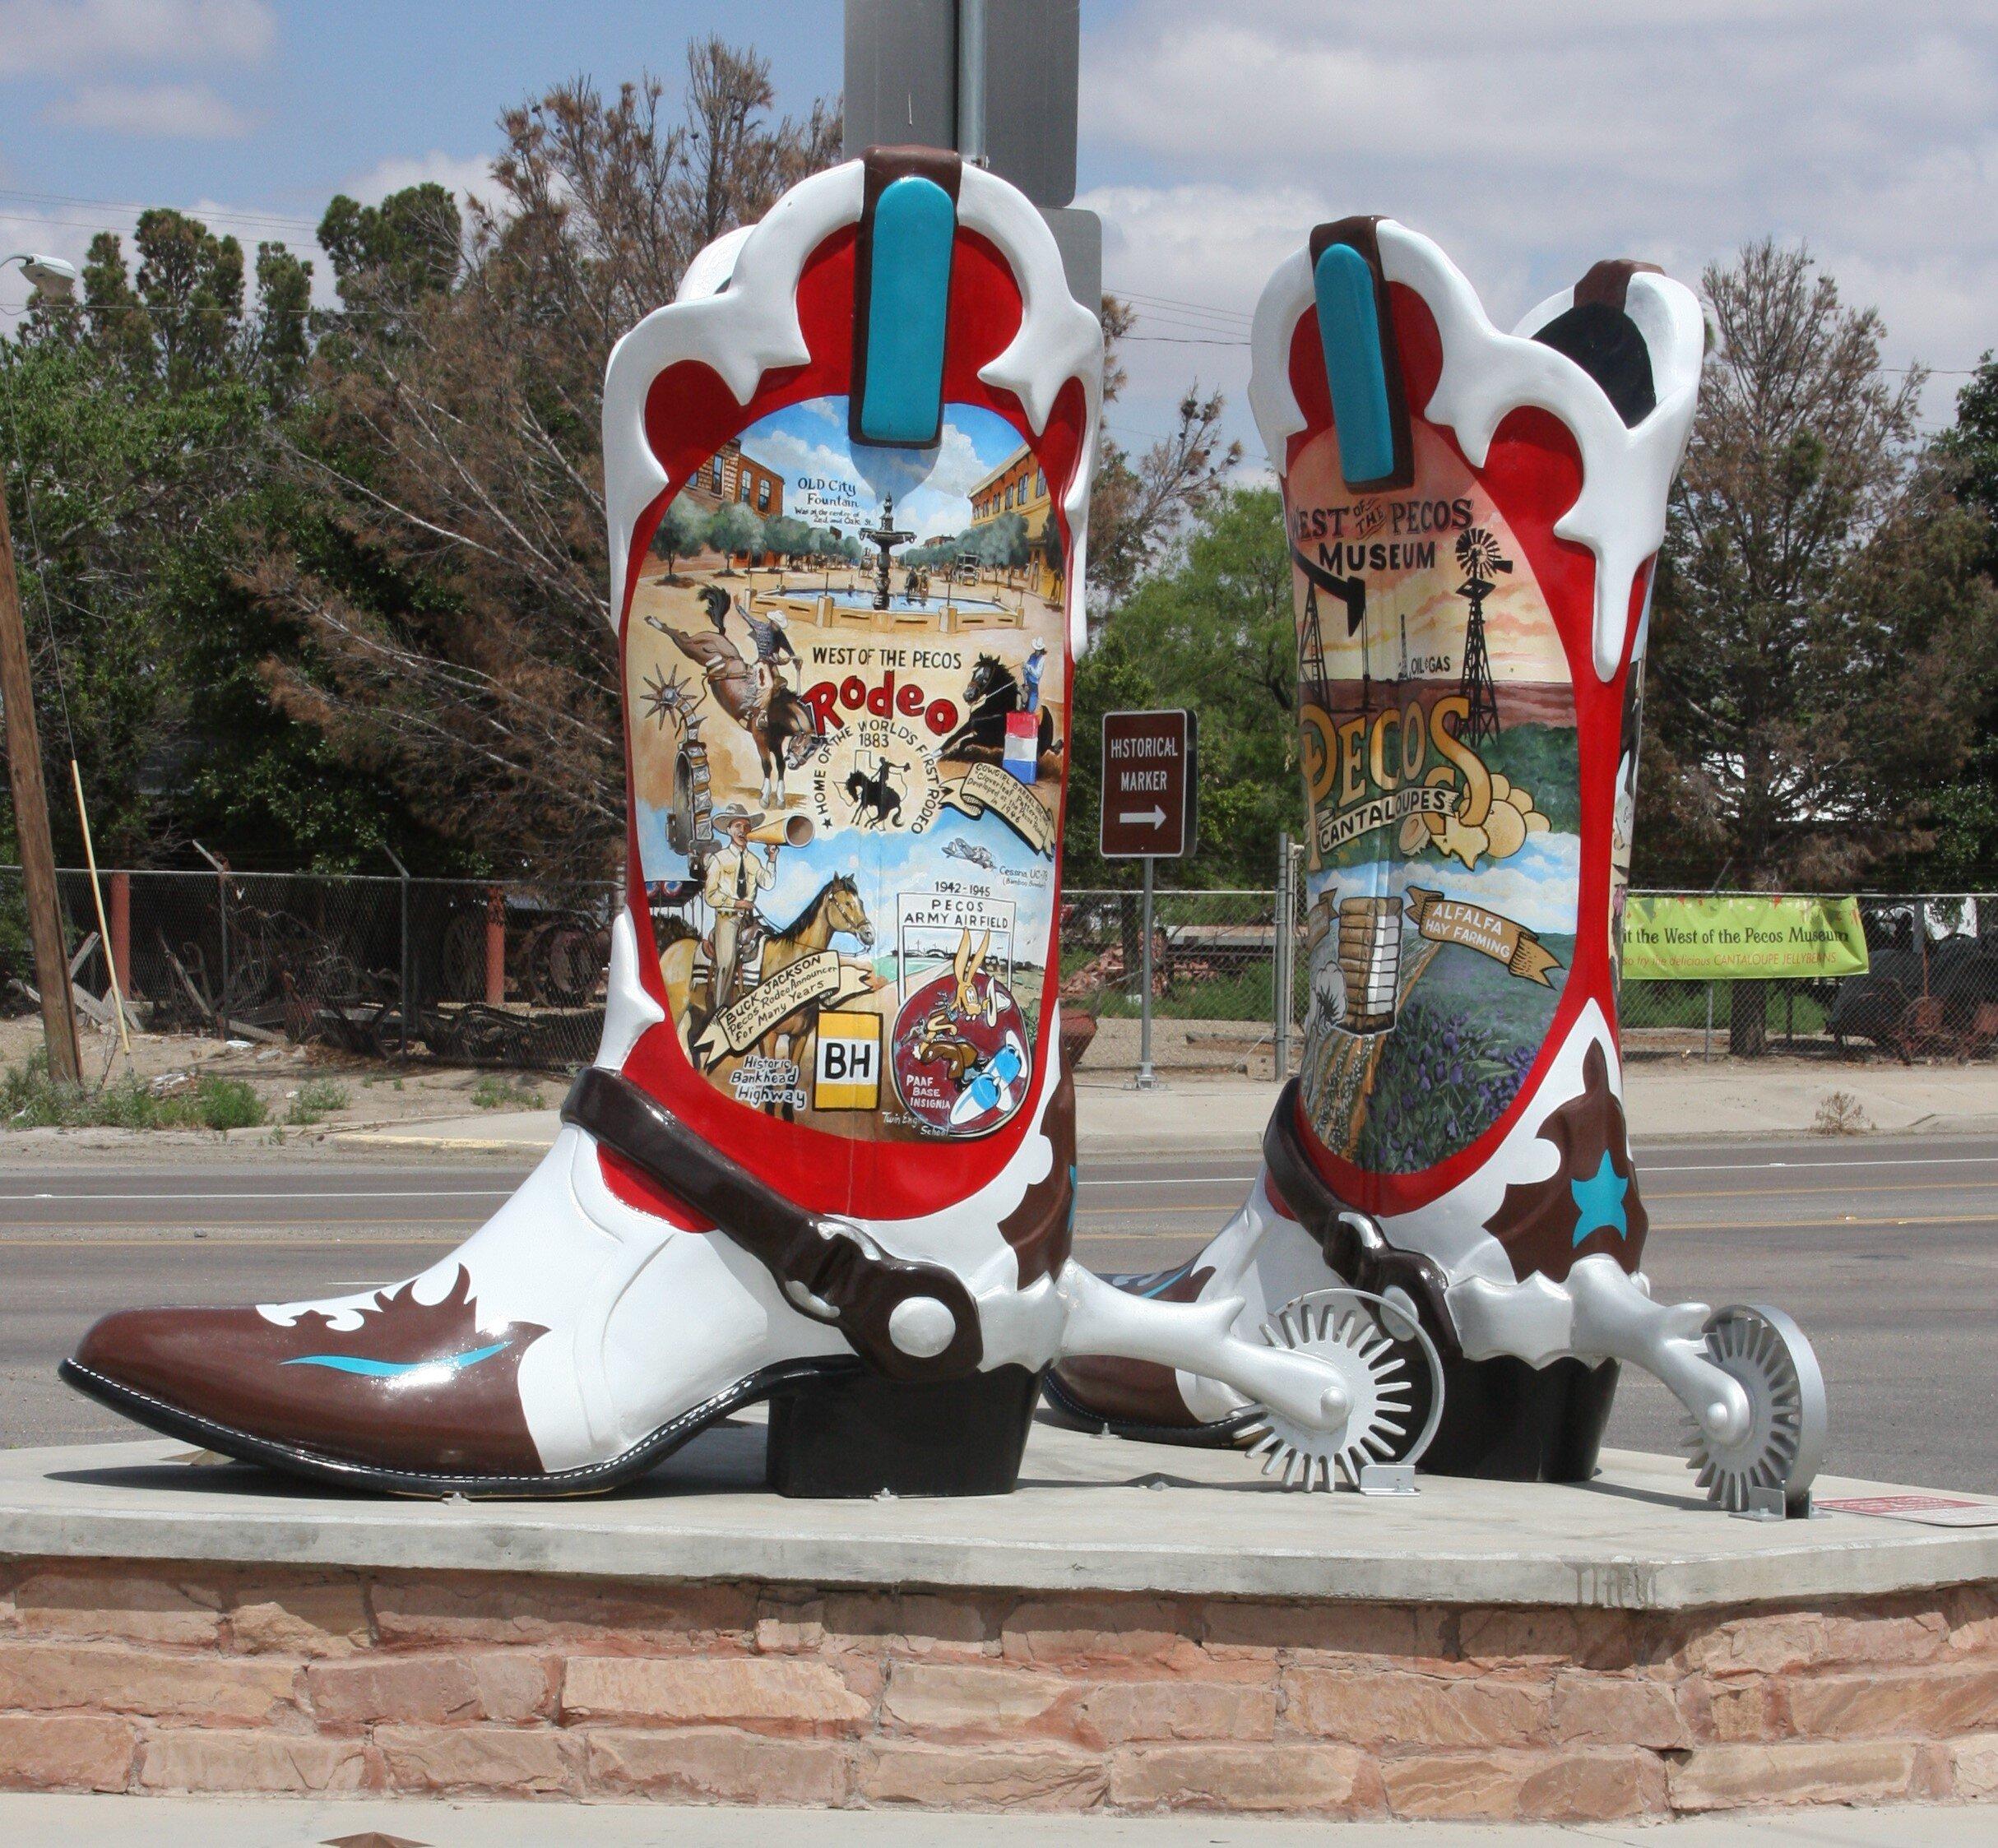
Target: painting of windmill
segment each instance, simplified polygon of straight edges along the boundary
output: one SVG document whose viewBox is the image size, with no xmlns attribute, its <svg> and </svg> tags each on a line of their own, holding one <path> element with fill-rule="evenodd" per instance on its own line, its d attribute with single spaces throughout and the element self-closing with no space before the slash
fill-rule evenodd
<svg viewBox="0 0 1998 1848">
<path fill-rule="evenodd" d="M 1459 692 L 1467 703 L 1468 711 L 1457 734 L 1472 748 L 1498 739 L 1500 729 L 1485 628 L 1484 604 L 1500 576 L 1512 572 L 1513 561 L 1501 556 L 1496 540 L 1483 527 L 1472 526 L 1460 533 L 1455 543 L 1455 556 L 1465 577 L 1456 592 L 1469 602 Z"/>
</svg>

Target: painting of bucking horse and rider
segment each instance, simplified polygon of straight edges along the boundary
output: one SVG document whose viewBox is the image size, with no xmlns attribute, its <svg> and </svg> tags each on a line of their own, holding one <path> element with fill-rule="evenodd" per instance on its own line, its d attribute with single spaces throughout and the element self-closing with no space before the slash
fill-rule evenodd
<svg viewBox="0 0 1998 1848">
<path fill-rule="evenodd" d="M 1013 425 L 982 406 L 949 404 L 935 449 L 909 451 L 850 444 L 847 400 L 835 396 L 791 405 L 758 419 L 698 467 L 661 516 L 634 592 L 626 641 L 637 839 L 669 1010 L 688 1056 L 712 1084 L 745 1105 L 852 1137 L 906 1140 L 986 1135 L 1010 1119 L 1031 1090 L 1047 984 L 1063 755 L 1069 746 L 1062 529 L 1037 456 Z"/>
</svg>

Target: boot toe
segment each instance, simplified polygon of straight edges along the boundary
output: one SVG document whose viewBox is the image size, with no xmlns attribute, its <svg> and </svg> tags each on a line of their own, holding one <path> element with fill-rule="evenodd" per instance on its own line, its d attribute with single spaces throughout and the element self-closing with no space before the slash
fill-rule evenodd
<svg viewBox="0 0 1998 1848">
<path fill-rule="evenodd" d="M 251 1461 L 317 1460 L 345 1468 L 436 1476 L 535 1477 L 545 1473 L 519 1398 L 517 1372 L 522 1355 L 546 1330 L 525 1322 L 480 1327 L 464 1271 L 447 1297 L 435 1305 L 420 1303 L 412 1285 L 379 1294 L 368 1309 L 336 1318 L 315 1310 L 288 1318 L 253 1308 L 158 1308 L 119 1312 L 104 1318 L 87 1333 L 66 1372 L 72 1383 L 141 1423 Z"/>
</svg>

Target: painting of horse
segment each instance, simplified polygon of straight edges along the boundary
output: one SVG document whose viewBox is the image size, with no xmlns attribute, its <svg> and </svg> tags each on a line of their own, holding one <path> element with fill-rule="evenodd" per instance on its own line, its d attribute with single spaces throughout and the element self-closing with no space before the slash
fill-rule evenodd
<svg viewBox="0 0 1998 1848">
<path fill-rule="evenodd" d="M 970 716 L 939 747 L 939 757 L 967 762 L 1000 762 L 1004 758 L 1008 715 L 1024 708 L 1025 697 L 1018 677 L 996 655 L 980 652 L 967 681 L 962 699 Z M 1051 711 L 1043 706 L 1038 716 L 1036 755 L 1044 758 L 1058 749 Z"/>
<path fill-rule="evenodd" d="M 757 748 L 763 779 L 758 803 L 766 809 L 781 810 L 786 799 L 786 771 L 801 767 L 823 743 L 813 709 L 778 676 L 767 689 L 723 626 L 730 606 L 727 593 L 714 585 L 703 585 L 698 593 L 716 632 L 685 634 L 650 614 L 645 618 L 701 669 L 708 688 L 725 713 L 749 735 Z"/>
</svg>

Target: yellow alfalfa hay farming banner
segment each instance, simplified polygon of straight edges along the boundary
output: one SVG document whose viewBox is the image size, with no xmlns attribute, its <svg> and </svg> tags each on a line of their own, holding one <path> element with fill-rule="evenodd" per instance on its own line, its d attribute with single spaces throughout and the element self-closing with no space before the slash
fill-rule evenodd
<svg viewBox="0 0 1998 1848">
<path fill-rule="evenodd" d="M 1857 901 L 1851 896 L 1722 895 L 1683 896 L 1633 895 L 1625 902 L 1622 973 L 1624 980 L 1762 980 L 1840 976 L 1866 972 L 1870 963 Z"/>
</svg>

